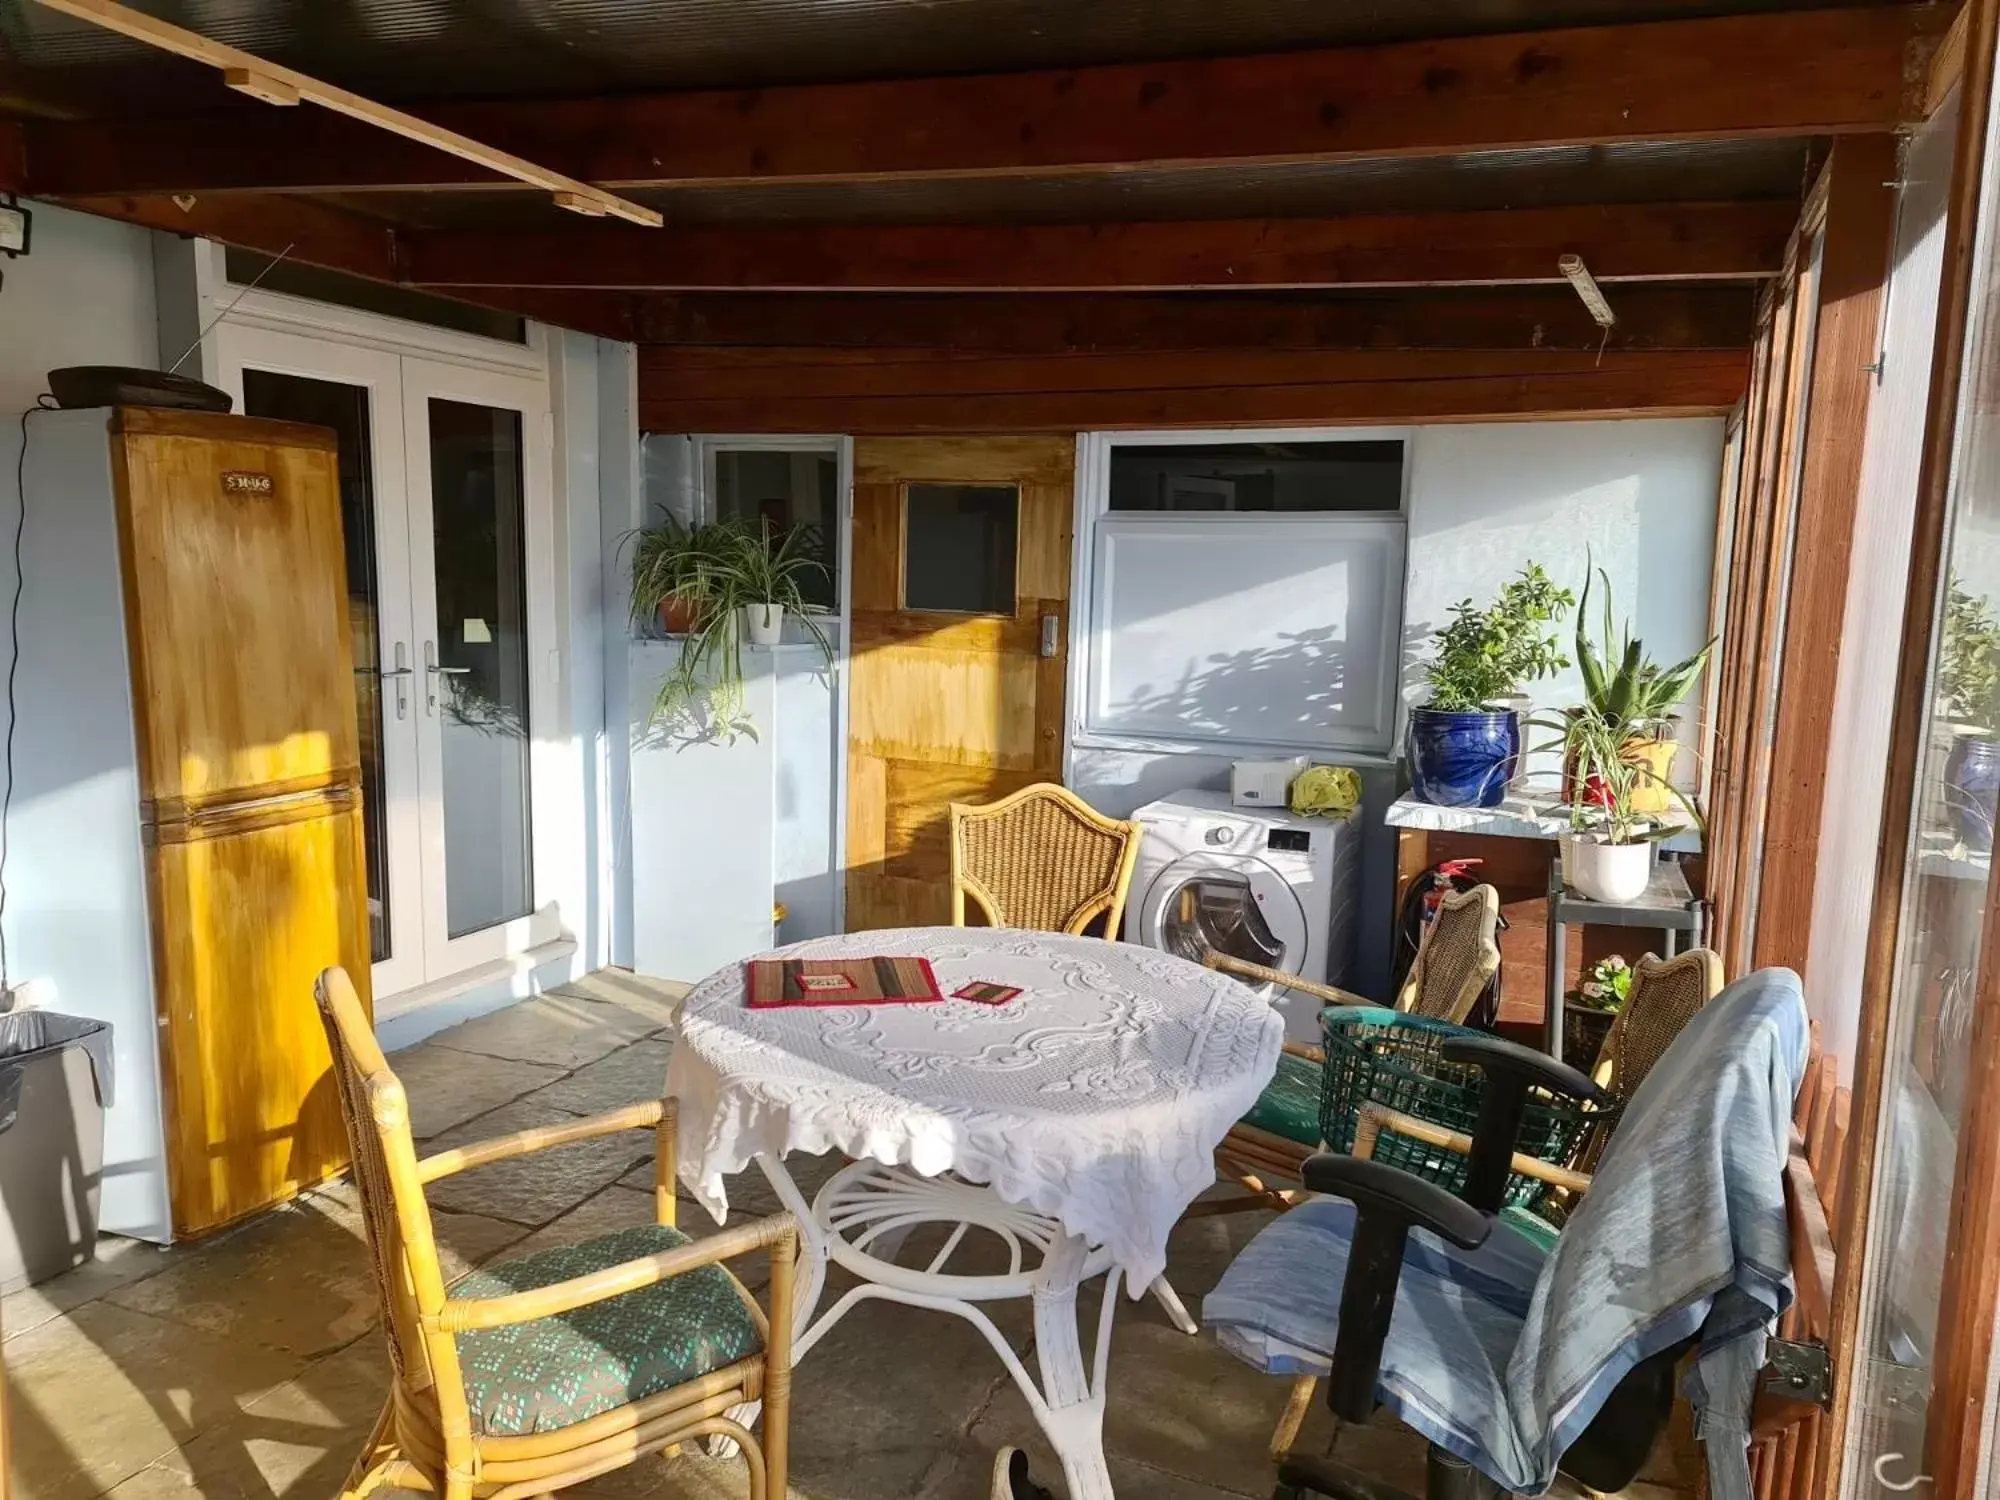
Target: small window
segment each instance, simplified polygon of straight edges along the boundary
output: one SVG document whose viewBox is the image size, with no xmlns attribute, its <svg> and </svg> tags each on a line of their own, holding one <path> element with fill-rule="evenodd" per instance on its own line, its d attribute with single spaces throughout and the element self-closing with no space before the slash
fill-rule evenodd
<svg viewBox="0 0 2000 1500">
<path fill-rule="evenodd" d="M 1128 512 L 1397 513 L 1402 510 L 1404 443 L 1396 439 L 1373 439 L 1348 442 L 1255 442 L 1178 446 L 1114 446 L 1110 463 L 1109 509 Z"/>
<path fill-rule="evenodd" d="M 800 577 L 800 590 L 807 602 L 828 610 L 838 609 L 839 462 L 834 451 L 748 448 L 714 452 L 714 502 L 716 519 L 747 525 L 774 542 L 796 535 L 804 554 L 820 565 Z"/>
<path fill-rule="evenodd" d="M 998 615 L 1015 614 L 1019 492 L 1016 486 L 957 484 L 911 484 L 905 494 L 904 607 L 909 610 Z"/>
</svg>

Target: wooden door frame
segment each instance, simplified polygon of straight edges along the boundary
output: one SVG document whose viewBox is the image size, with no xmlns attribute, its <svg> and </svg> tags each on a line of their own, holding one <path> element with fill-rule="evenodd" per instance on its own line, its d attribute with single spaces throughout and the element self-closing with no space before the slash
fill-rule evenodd
<svg viewBox="0 0 2000 1500">
<path fill-rule="evenodd" d="M 1895 698 L 1854 1075 L 1854 1116 L 1842 1178 L 1848 1185 L 1838 1239 L 1848 1249 L 1837 1269 L 1830 1340 L 1834 1359 L 1833 1418 L 1824 1425 L 1819 1467 L 1830 1494 L 1840 1494 L 1848 1430 L 1856 1420 L 1855 1389 L 1875 1181 L 1880 1158 L 1896 984 L 1903 944 L 1902 917 L 1916 816 L 1915 797 L 1931 715 L 1926 712 L 1964 380 L 1975 255 L 2000 249 L 1978 244 L 1981 199 L 1986 177 L 2000 0 L 1967 0 L 1958 131 L 1948 198 L 1939 299 Z M 1977 1253 L 1950 1257 L 1942 1290 L 1928 1445 L 1939 1461 L 1933 1494 L 1970 1494 L 1982 1431 L 1994 1318 L 2000 1307 L 1999 1151 L 2000 1127 L 2000 903 L 1989 880 L 1968 1075 L 1969 1117 L 1961 1122 L 1948 1243 L 1975 1244 Z"/>
</svg>

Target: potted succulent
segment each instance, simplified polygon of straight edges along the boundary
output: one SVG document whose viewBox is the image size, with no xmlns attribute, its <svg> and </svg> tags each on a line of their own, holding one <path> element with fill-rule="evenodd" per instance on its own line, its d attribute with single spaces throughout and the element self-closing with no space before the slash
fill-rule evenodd
<svg viewBox="0 0 2000 1500">
<path fill-rule="evenodd" d="M 1580 978 L 1578 989 L 1566 998 L 1562 1046 L 1564 1063 L 1585 1071 L 1593 1067 L 1611 1026 L 1628 999 L 1632 980 L 1632 969 L 1621 955 L 1611 955 L 1596 962 Z"/>
<path fill-rule="evenodd" d="M 1566 836 L 1564 864 L 1567 881 L 1590 900 L 1618 904 L 1638 900 L 1647 888 L 1658 843 L 1685 830 L 1633 805 L 1633 791 L 1651 780 L 1648 769 L 1625 754 L 1626 727 L 1587 705 L 1566 713 L 1563 745 L 1565 765 L 1572 765 L 1581 790 L 1570 804 L 1570 833 Z M 1669 787 L 1669 797 L 1682 803 L 1698 823 L 1698 812 L 1677 789 Z"/>
<path fill-rule="evenodd" d="M 1970 852 L 1985 853 L 1993 848 L 1996 808 L 2000 808 L 2000 738 L 1996 738 L 1996 725 L 2000 725 L 2000 623 L 1996 623 L 1988 600 L 1965 589 L 1955 575 L 1948 586 L 1937 671 L 1938 711 L 1953 729 L 1953 739 L 1942 769 L 1943 800 L 1955 834 Z"/>
<path fill-rule="evenodd" d="M 1586 626 L 1590 578 L 1588 573 L 1578 612 L 1575 646 L 1584 689 L 1584 706 L 1621 735 L 1621 757 L 1640 770 L 1631 793 L 1632 811 L 1645 814 L 1665 813 L 1672 804 L 1670 773 L 1678 749 L 1673 732 L 1675 712 L 1705 668 L 1714 643 L 1712 639 L 1691 656 L 1670 666 L 1661 666 L 1646 657 L 1642 641 L 1632 638 L 1627 629 L 1613 637 L 1610 580 L 1602 570 L 1595 570 L 1604 587 L 1600 643 L 1591 642 Z M 1565 761 L 1563 801 L 1576 801 L 1575 764 Z"/>
<path fill-rule="evenodd" d="M 805 540 L 794 534 L 774 545 L 760 533 L 726 521 L 690 526 L 672 520 L 640 534 L 634 551 L 632 604 L 635 623 L 656 620 L 660 630 L 681 640 L 679 655 L 659 686 L 650 721 L 707 719 L 707 730 L 727 742 L 756 730 L 744 711 L 742 648 L 746 632 L 756 644 L 776 644 L 786 610 L 795 612 L 829 663 L 832 657 L 831 643 L 803 600 L 799 581 L 821 565 L 805 555 Z"/>
<path fill-rule="evenodd" d="M 1452 620 L 1436 633 L 1435 649 L 1424 670 L 1431 690 L 1426 703 L 1411 710 L 1408 739 L 1414 793 L 1420 800 L 1446 806 L 1498 807 L 1520 760 L 1522 713 L 1507 703 L 1526 684 L 1566 668 L 1549 627 L 1575 602 L 1570 591 L 1557 587 L 1538 564 L 1528 563 L 1485 610 L 1476 609 L 1468 598 L 1454 607 Z"/>
</svg>

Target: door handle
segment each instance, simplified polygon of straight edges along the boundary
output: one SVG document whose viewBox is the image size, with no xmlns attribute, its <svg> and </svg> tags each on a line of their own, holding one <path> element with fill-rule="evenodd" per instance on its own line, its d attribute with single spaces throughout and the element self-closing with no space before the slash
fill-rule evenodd
<svg viewBox="0 0 2000 1500">
<path fill-rule="evenodd" d="M 407 649 L 405 643 L 399 641 L 394 644 L 393 650 L 394 668 L 380 671 L 378 675 L 385 681 L 393 680 L 395 684 L 395 716 L 400 721 L 408 715 L 408 688 L 407 679 L 413 675 L 413 670 L 406 662 Z"/>
<path fill-rule="evenodd" d="M 435 641 L 427 639 L 424 644 L 424 661 L 426 676 L 426 708 L 428 714 L 434 715 L 438 706 L 437 685 L 439 677 L 447 676 L 468 675 L 472 668 L 445 666 L 438 664 Z"/>
<path fill-rule="evenodd" d="M 1040 657 L 1045 658 L 1053 658 L 1057 656 L 1059 648 L 1060 617 L 1055 613 L 1043 613 L 1040 622 Z"/>
</svg>

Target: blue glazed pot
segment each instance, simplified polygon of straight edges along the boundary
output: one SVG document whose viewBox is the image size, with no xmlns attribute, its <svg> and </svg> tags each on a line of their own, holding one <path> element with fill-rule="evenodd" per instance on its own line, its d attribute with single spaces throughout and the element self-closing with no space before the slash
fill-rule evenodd
<svg viewBox="0 0 2000 1500">
<path fill-rule="evenodd" d="M 1945 801 L 1956 833 L 1969 852 L 1986 853 L 1993 849 L 1996 811 L 2000 809 L 2000 741 L 1984 735 L 1961 735 L 1956 739 L 1944 765 Z"/>
<path fill-rule="evenodd" d="M 1500 806 L 1517 764 L 1520 751 L 1520 720 L 1514 711 L 1450 711 L 1421 707 L 1411 710 L 1407 740 L 1414 794 L 1421 800 L 1440 806 L 1490 808 Z"/>
</svg>

